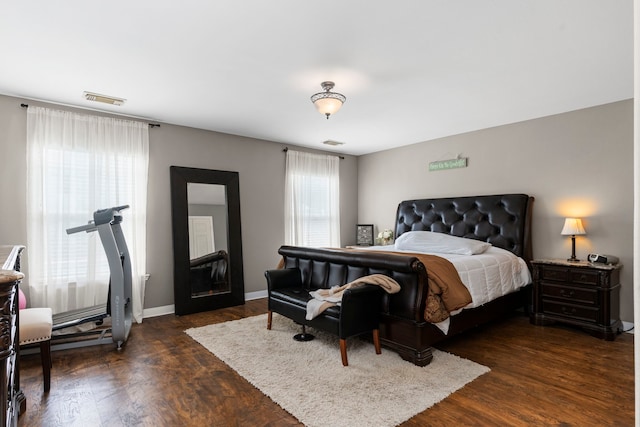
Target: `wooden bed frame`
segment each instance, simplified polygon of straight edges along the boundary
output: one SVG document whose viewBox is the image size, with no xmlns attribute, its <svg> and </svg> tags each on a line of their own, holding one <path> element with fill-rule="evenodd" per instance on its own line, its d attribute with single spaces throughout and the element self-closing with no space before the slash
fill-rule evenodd
<svg viewBox="0 0 640 427">
<path fill-rule="evenodd" d="M 340 285 L 369 274 L 384 274 L 396 280 L 401 286 L 400 292 L 392 295 L 385 294 L 382 299 L 379 336 L 382 345 L 395 351 L 403 358 L 419 366 L 427 365 L 432 359 L 432 346 L 436 343 L 474 327 L 502 317 L 529 304 L 530 286 L 492 301 L 482 306 L 465 310 L 450 318 L 449 332 L 446 336 L 438 327 L 424 320 L 428 282 L 425 265 L 412 254 L 375 253 L 378 251 L 352 251 L 284 246 L 279 249 L 284 268 L 296 268 L 300 270 L 304 287 L 309 290 Z M 408 231 L 422 230 L 446 233 L 452 235 L 486 241 L 497 247 L 509 250 L 529 263 L 531 259 L 531 217 L 533 197 L 523 194 L 497 195 L 411 200 L 401 202 L 398 207 L 395 224 L 396 237 Z"/>
<path fill-rule="evenodd" d="M 422 230 L 440 232 L 452 235 L 486 241 L 496 246 L 510 251 L 522 258 L 530 265 L 532 258 L 531 229 L 531 218 L 534 198 L 524 194 L 499 195 L 410 200 L 401 202 L 398 207 L 395 225 L 396 238 L 408 231 Z M 425 322 L 408 322 L 404 319 L 383 315 L 380 334 L 383 345 L 395 350 L 404 358 L 420 366 L 428 364 L 432 358 L 432 345 L 443 340 L 485 323 L 501 318 L 517 309 L 528 306 L 530 299 L 530 285 L 517 292 L 506 295 L 477 308 L 467 309 L 450 318 L 449 332 L 446 336 L 435 325 Z"/>
</svg>

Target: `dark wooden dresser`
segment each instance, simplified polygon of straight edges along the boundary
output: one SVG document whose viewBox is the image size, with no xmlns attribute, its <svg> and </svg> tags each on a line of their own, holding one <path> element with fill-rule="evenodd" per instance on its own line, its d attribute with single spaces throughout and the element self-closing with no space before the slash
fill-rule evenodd
<svg viewBox="0 0 640 427">
<path fill-rule="evenodd" d="M 585 261 L 573 262 L 557 259 L 532 261 L 533 271 L 533 309 L 531 315 L 531 324 L 543 325 L 559 322 L 580 327 L 594 336 L 608 340 L 614 340 L 617 334 L 622 331 L 622 324 L 619 317 L 620 293 L 620 276 L 621 264 L 612 265 L 591 263 Z"/>
<path fill-rule="evenodd" d="M 18 285 L 24 276 L 20 271 L 20 256 L 24 247 L 13 245 L 0 245 L 0 388 L 0 426 L 16 426 L 19 413 L 26 408 L 26 400 L 20 388 L 18 363 L 19 343 Z"/>
</svg>

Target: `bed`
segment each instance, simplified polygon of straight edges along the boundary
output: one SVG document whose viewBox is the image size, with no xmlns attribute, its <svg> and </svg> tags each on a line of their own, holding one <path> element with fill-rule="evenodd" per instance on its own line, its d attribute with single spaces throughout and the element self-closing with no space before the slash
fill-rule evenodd
<svg viewBox="0 0 640 427">
<path fill-rule="evenodd" d="M 419 366 L 427 365 L 432 359 L 432 346 L 438 342 L 490 321 L 504 317 L 523 307 L 528 308 L 530 289 L 529 263 L 531 259 L 531 220 L 533 197 L 523 194 L 504 194 L 413 200 L 404 201 L 399 204 L 395 221 L 396 244 L 408 240 L 407 237 L 426 233 L 409 233 L 426 231 L 438 236 L 448 235 L 490 244 L 491 248 L 483 252 L 507 252 L 516 256 L 522 266 L 521 278 L 527 282 L 506 291 L 502 296 L 491 295 L 481 303 L 473 302 L 454 312 L 443 323 L 424 320 L 430 283 L 427 269 L 419 254 L 412 252 L 410 244 L 398 252 L 396 245 L 376 248 L 347 250 L 307 248 L 284 246 L 279 250 L 284 268 L 300 268 L 306 286 L 315 288 L 339 285 L 368 274 L 385 274 L 395 279 L 401 286 L 401 292 L 391 295 L 384 295 L 381 309 L 380 338 L 382 345 L 395 351 L 402 357 Z"/>
<path fill-rule="evenodd" d="M 191 286 L 191 291 L 193 295 L 208 295 L 223 292 L 228 292 L 228 255 L 226 251 L 221 250 L 190 260 L 189 279 Z"/>
</svg>

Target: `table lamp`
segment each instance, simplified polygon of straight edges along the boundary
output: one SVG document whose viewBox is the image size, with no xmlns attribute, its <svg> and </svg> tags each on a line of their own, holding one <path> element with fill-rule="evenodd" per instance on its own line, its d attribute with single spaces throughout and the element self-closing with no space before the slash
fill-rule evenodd
<svg viewBox="0 0 640 427">
<path fill-rule="evenodd" d="M 565 221 L 564 226 L 561 232 L 561 235 L 570 235 L 572 243 L 572 251 L 571 258 L 568 258 L 567 261 L 572 262 L 576 262 L 581 261 L 575 257 L 575 235 L 585 235 L 586 233 L 580 218 L 566 218 Z"/>
</svg>

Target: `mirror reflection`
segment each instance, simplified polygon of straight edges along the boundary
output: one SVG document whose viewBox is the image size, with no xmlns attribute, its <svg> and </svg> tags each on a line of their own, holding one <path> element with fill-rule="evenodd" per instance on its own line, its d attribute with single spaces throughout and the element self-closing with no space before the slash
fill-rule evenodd
<svg viewBox="0 0 640 427">
<path fill-rule="evenodd" d="M 187 183 L 188 214 L 189 254 L 190 261 L 189 282 L 192 297 L 197 297 L 231 292 L 228 271 L 228 231 L 226 189 L 224 185 L 213 184 Z"/>
</svg>

